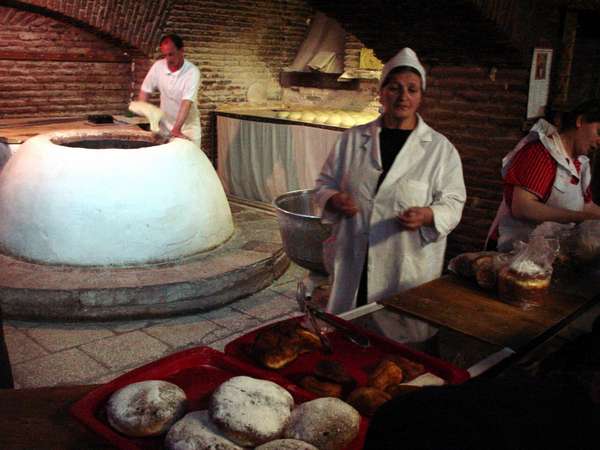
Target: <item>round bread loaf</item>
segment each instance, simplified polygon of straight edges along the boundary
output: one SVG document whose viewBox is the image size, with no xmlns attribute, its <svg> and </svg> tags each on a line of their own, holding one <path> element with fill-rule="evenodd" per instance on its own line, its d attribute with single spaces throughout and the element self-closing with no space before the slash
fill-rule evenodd
<svg viewBox="0 0 600 450">
<path fill-rule="evenodd" d="M 551 278 L 551 274 L 528 274 L 515 271 L 511 266 L 506 266 L 501 268 L 498 274 L 498 288 L 499 296 L 501 300 L 519 307 L 523 309 L 527 309 L 541 305 L 546 298 L 550 287 Z"/>
<path fill-rule="evenodd" d="M 339 450 L 344 448 L 358 435 L 360 419 L 359 413 L 350 405 L 337 398 L 324 397 L 301 404 L 293 410 L 291 418 L 284 432 L 284 437 L 301 440 L 309 443 L 322 450 Z"/>
<path fill-rule="evenodd" d="M 106 405 L 107 418 L 112 427 L 124 434 L 130 436 L 148 436 L 159 435 L 167 431 L 172 424 L 184 414 L 187 407 L 187 401 L 185 392 L 175 384 L 159 380 L 151 380 L 130 384 L 113 393 Z"/>
<path fill-rule="evenodd" d="M 243 450 L 243 448 L 237 445 L 225 437 L 222 433 L 210 420 L 209 415 L 207 410 L 190 412 L 171 427 L 166 436 L 165 441 L 165 447 L 169 450 L 199 450 L 203 449 L 226 450 Z"/>
<path fill-rule="evenodd" d="M 340 125 L 341 121 L 341 117 L 339 114 L 335 113 L 334 113 L 330 115 L 327 121 L 327 125 L 328 124 L 336 126 Z"/>
<path fill-rule="evenodd" d="M 320 450 L 312 445 L 306 442 L 294 439 L 278 439 L 259 446 L 254 449 L 257 450 Z"/>
<path fill-rule="evenodd" d="M 289 420 L 294 403 L 292 396 L 287 390 L 272 382 L 239 375 L 223 383 L 215 390 L 211 398 L 209 411 L 212 420 L 223 432 L 230 439 L 242 446 L 255 446 L 280 437 L 284 428 Z"/>
</svg>

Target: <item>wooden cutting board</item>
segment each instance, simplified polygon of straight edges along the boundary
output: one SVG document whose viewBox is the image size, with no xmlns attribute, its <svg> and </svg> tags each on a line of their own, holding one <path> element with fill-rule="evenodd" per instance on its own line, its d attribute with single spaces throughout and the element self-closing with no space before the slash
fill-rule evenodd
<svg viewBox="0 0 600 450">
<path fill-rule="evenodd" d="M 480 289 L 473 281 L 461 279 L 453 275 L 447 275 L 380 302 L 387 307 L 463 333 L 492 344 L 510 348 L 517 351 L 588 304 L 593 302 L 593 298 L 556 290 L 551 292 L 542 306 L 527 311 L 500 301 L 497 294 Z"/>
<path fill-rule="evenodd" d="M 0 120 L 0 136 L 5 137 L 9 144 L 20 144 L 31 137 L 35 136 L 39 134 L 52 132 L 69 129 L 79 129 L 83 128 L 102 129 L 113 129 L 116 127 L 124 128 L 123 127 L 129 128 L 133 127 L 138 130 L 137 126 L 120 123 L 106 124 L 92 124 L 82 117 L 38 117 L 36 118 L 6 119 Z"/>
</svg>

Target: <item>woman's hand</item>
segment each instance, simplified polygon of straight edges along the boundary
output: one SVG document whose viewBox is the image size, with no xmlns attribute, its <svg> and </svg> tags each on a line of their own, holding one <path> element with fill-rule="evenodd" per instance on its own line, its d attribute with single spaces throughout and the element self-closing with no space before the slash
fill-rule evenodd
<svg viewBox="0 0 600 450">
<path fill-rule="evenodd" d="M 331 208 L 331 209 L 340 213 L 347 217 L 352 217 L 358 212 L 358 208 L 350 195 L 344 192 L 338 192 L 329 198 L 326 207 Z"/>
<path fill-rule="evenodd" d="M 402 228 L 406 230 L 413 231 L 419 229 L 421 226 L 433 224 L 433 211 L 428 207 L 412 207 L 397 215 L 399 221 Z"/>
</svg>

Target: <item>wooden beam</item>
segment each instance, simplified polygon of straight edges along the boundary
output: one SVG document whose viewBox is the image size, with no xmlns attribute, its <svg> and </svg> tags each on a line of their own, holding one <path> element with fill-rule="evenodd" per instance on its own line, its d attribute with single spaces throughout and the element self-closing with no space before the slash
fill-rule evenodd
<svg viewBox="0 0 600 450">
<path fill-rule="evenodd" d="M 564 30 L 562 40 L 562 45 L 560 55 L 556 95 L 553 102 L 553 108 L 560 111 L 564 110 L 568 107 L 569 93 L 569 87 L 576 39 L 578 20 L 578 11 L 568 10 L 565 16 Z"/>
</svg>

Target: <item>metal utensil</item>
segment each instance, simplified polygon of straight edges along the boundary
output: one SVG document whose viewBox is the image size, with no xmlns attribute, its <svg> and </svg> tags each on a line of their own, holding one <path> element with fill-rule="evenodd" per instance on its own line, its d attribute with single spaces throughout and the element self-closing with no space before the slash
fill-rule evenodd
<svg viewBox="0 0 600 450">
<path fill-rule="evenodd" d="M 307 311 L 310 311 L 313 316 L 318 319 L 323 321 L 332 326 L 342 333 L 349 340 L 359 346 L 367 349 L 370 345 L 370 341 L 368 337 L 360 334 L 356 332 L 352 329 L 337 321 L 332 319 L 328 315 L 323 312 L 319 310 L 313 305 L 307 303 L 306 306 Z"/>
<path fill-rule="evenodd" d="M 299 305 L 302 312 L 305 312 L 315 332 L 318 336 L 322 345 L 323 349 L 325 353 L 329 354 L 333 353 L 333 349 L 331 344 L 328 338 L 323 330 L 322 330 L 313 314 L 313 309 L 308 306 L 306 295 L 306 288 L 303 282 L 299 281 L 297 285 L 296 299 Z"/>
</svg>

